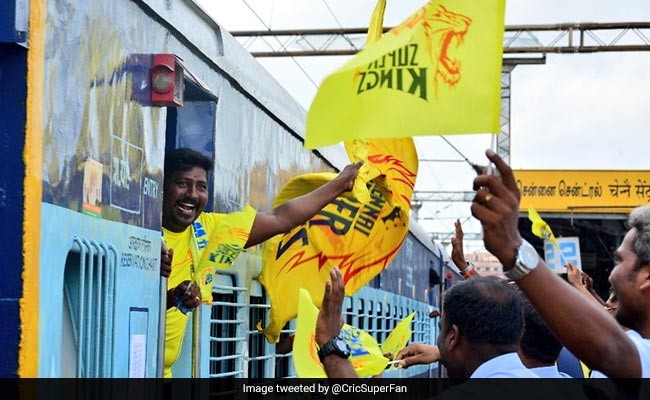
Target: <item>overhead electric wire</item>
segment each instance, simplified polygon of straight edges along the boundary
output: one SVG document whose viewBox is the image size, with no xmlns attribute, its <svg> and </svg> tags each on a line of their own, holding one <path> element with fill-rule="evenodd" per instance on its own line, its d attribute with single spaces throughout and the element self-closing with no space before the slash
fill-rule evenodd
<svg viewBox="0 0 650 400">
<path fill-rule="evenodd" d="M 460 155 L 474 170 L 478 175 L 482 174 L 483 169 L 484 167 L 477 164 L 473 163 L 444 136 L 439 136 Z"/>
<path fill-rule="evenodd" d="M 248 8 L 263 25 L 267 30 L 267 31 L 271 32 L 270 28 L 265 22 L 250 5 L 246 0 L 242 0 L 243 2 Z M 314 87 L 318 89 L 318 85 L 315 82 L 302 66 L 298 63 L 294 56 L 291 57 L 292 60 L 308 79 L 312 83 Z M 278 43 L 285 52 L 288 52 L 288 49 L 280 41 L 276 36 L 275 38 Z"/>
<path fill-rule="evenodd" d="M 322 0 L 329 12 L 336 22 L 341 30 L 343 30 L 343 26 L 342 25 L 330 7 L 327 1 L 328 0 Z M 349 39 L 347 35 L 343 35 L 343 37 L 349 44 L 354 50 L 359 50 L 356 46 L 352 41 L 353 40 Z"/>
</svg>

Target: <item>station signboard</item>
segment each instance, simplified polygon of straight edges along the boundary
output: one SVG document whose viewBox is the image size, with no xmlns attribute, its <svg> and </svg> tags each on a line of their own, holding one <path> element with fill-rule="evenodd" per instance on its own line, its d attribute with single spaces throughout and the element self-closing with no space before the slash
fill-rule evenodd
<svg viewBox="0 0 650 400">
<path fill-rule="evenodd" d="M 650 203 L 650 171 L 630 170 L 623 171 L 601 170 L 514 170 L 515 176 L 521 194 L 520 211 L 525 214 L 530 206 L 540 212 L 553 213 L 612 214 L 627 214 L 635 207 Z"/>
</svg>

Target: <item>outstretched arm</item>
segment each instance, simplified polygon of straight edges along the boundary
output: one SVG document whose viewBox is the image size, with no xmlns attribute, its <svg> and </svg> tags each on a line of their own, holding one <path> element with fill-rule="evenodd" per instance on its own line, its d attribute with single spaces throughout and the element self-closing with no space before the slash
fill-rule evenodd
<svg viewBox="0 0 650 400">
<path fill-rule="evenodd" d="M 470 277 L 479 275 L 474 266 L 467 262 L 464 255 L 463 244 L 463 238 L 464 234 L 463 232 L 461 223 L 458 218 L 455 222 L 455 235 L 451 239 L 452 248 L 451 257 L 453 262 L 459 269 L 462 276 L 466 279 L 470 278 Z"/>
<path fill-rule="evenodd" d="M 256 245 L 278 234 L 287 232 L 293 228 L 304 223 L 343 193 L 351 190 L 362 163 L 362 161 L 345 167 L 335 179 L 309 193 L 286 202 L 271 211 L 257 213 L 253 223 L 249 238 L 245 245 L 246 248 Z"/>
<path fill-rule="evenodd" d="M 399 352 L 395 360 L 400 360 L 400 364 L 405 368 L 415 365 L 428 364 L 441 360 L 440 352 L 438 346 L 419 343 L 415 343 L 409 345 Z"/>
<path fill-rule="evenodd" d="M 537 268 L 516 282 L 561 342 L 590 367 L 601 371 L 611 378 L 641 378 L 641 365 L 638 352 L 632 340 L 626 336 L 622 328 L 603 309 L 587 299 L 549 269 L 540 258 Z M 481 175 L 474 179 L 474 188 L 477 192 L 471 207 L 472 213 L 483 225 L 485 247 L 500 260 L 505 271 L 514 267 L 517 249 L 522 242 L 518 227 L 518 219 L 520 195 L 514 175 L 509 166 L 494 152 L 488 149 L 487 156 L 497 166 L 502 178 L 492 175 Z"/>
</svg>

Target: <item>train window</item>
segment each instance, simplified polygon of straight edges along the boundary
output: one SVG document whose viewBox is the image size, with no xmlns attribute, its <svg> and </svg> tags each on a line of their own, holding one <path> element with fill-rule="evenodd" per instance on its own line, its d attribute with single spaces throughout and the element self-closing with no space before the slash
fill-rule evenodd
<svg viewBox="0 0 650 400">
<path fill-rule="evenodd" d="M 275 378 L 281 378 L 294 377 L 295 374 L 292 365 L 292 349 L 290 353 L 281 354 L 277 353 L 275 356 Z M 286 324 L 283 328 L 278 343 L 283 343 L 287 344 L 287 341 L 291 341 L 291 348 L 293 345 L 293 339 L 288 339 L 295 334 L 295 319 Z"/>
<path fill-rule="evenodd" d="M 373 322 L 375 330 L 375 337 L 379 343 L 383 342 L 385 338 L 384 327 L 384 323 L 382 315 L 382 303 L 378 301 L 375 304 Z"/>
<path fill-rule="evenodd" d="M 368 300 L 367 315 L 366 326 L 362 328 L 368 332 L 371 336 L 376 337 L 376 321 L 374 313 L 375 311 L 375 302 L 371 300 L 369 302 Z"/>
<path fill-rule="evenodd" d="M 244 377 L 243 364 L 244 345 L 247 339 L 244 334 L 246 328 L 245 323 L 245 308 L 244 295 L 247 289 L 236 286 L 236 277 L 231 275 L 216 274 L 210 320 L 209 377 Z"/>
<path fill-rule="evenodd" d="M 365 314 L 366 310 L 365 305 L 365 300 L 363 299 L 359 299 L 358 302 L 359 310 L 358 308 L 357 313 L 358 317 L 357 324 L 353 325 L 362 329 L 365 329 Z"/>
<path fill-rule="evenodd" d="M 347 296 L 344 300 L 343 309 L 344 318 L 346 323 L 350 325 L 354 326 L 353 317 L 355 314 L 353 308 L 353 302 L 352 298 L 348 297 Z"/>
<path fill-rule="evenodd" d="M 263 334 L 257 330 L 256 326 L 258 322 L 263 326 L 267 325 L 267 317 L 270 306 L 266 304 L 266 297 L 263 289 L 258 281 L 254 280 L 251 283 L 251 294 L 249 304 L 249 324 L 247 333 L 248 339 L 248 378 L 261 378 L 265 377 L 265 370 L 268 359 L 266 348 L 266 340 Z"/>
<path fill-rule="evenodd" d="M 67 256 L 64 271 L 62 322 L 62 334 L 61 377 L 110 377 L 112 369 L 113 295 L 115 284 L 115 273 L 117 262 L 117 250 L 111 245 L 84 238 L 74 237 L 72 247 Z"/>
<path fill-rule="evenodd" d="M 166 134 L 166 151 L 182 147 L 188 147 L 198 151 L 213 159 L 214 159 L 214 141 L 216 122 L 216 112 L 217 104 L 216 100 L 209 97 L 194 95 L 191 101 L 185 101 L 184 106 L 179 108 L 171 107 L 167 107 Z M 214 199 L 213 196 L 213 190 L 210 190 L 208 201 L 206 205 L 206 211 L 212 211 Z M 213 171 L 208 172 L 208 182 L 213 182 Z M 186 89 L 186 100 L 187 100 L 187 87 Z"/>
</svg>

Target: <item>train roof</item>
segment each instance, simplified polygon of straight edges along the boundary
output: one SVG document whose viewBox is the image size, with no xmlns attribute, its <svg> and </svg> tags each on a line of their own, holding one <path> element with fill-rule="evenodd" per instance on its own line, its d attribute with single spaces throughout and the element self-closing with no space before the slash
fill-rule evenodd
<svg viewBox="0 0 650 400">
<path fill-rule="evenodd" d="M 175 12 L 171 12 L 163 7 L 162 2 L 153 2 L 149 4 L 159 16 L 163 18 L 184 36 L 203 57 L 207 57 L 233 85 L 241 87 L 242 91 L 268 113 L 279 121 L 291 132 L 304 140 L 306 121 L 306 111 L 244 47 L 197 3 L 193 0 L 183 0 L 175 5 Z M 322 148 L 317 151 L 329 164 L 340 170 L 349 163 L 346 152 L 341 144 Z"/>
</svg>

